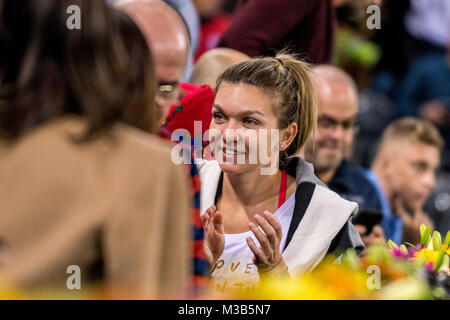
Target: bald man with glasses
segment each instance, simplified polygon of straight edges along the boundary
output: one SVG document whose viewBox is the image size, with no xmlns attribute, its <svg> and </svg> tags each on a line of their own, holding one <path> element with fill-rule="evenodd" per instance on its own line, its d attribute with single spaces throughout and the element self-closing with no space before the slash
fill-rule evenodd
<svg viewBox="0 0 450 320">
<path fill-rule="evenodd" d="M 305 159 L 313 164 L 315 172 L 319 179 L 331 189 L 344 198 L 358 203 L 360 212 L 369 210 L 369 211 L 381 212 L 381 205 L 375 189 L 366 177 L 362 168 L 350 164 L 347 160 L 350 156 L 353 148 L 354 138 L 359 129 L 357 117 L 358 109 L 358 98 L 356 86 L 350 76 L 340 69 L 330 65 L 320 65 L 313 68 L 315 88 L 318 96 L 318 110 L 317 131 L 310 138 L 303 151 Z M 361 225 L 356 225 L 363 241 L 366 246 L 374 242 L 384 242 L 384 233 L 380 225 L 376 225 L 370 230 Z"/>
<path fill-rule="evenodd" d="M 181 16 L 167 4 L 159 0 L 120 0 L 115 3 L 116 7 L 124 11 L 137 23 L 148 43 L 153 55 L 155 66 L 155 71 L 158 82 L 155 101 L 157 109 L 162 120 L 166 117 L 171 107 L 181 99 L 183 92 L 179 85 L 182 79 L 188 59 L 190 46 L 189 33 L 187 28 Z"/>
</svg>

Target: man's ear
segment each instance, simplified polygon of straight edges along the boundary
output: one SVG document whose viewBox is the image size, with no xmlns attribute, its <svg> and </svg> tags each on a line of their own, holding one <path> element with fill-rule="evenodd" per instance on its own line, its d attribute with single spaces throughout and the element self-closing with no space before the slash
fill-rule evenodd
<svg viewBox="0 0 450 320">
<path fill-rule="evenodd" d="M 392 174 L 390 173 L 391 169 L 391 160 L 388 156 L 384 155 L 380 155 L 379 161 L 380 163 L 380 167 L 384 175 L 390 176 L 388 175 Z"/>
<path fill-rule="evenodd" d="M 280 151 L 285 151 L 292 143 L 296 136 L 298 131 L 298 127 L 297 123 L 291 123 L 287 128 L 283 129 L 280 133 Z"/>
</svg>

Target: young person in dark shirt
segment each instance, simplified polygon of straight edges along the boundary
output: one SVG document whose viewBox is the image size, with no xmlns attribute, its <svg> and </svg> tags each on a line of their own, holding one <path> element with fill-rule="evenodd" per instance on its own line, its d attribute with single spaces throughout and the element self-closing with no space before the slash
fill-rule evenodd
<svg viewBox="0 0 450 320">
<path fill-rule="evenodd" d="M 383 226 L 388 238 L 393 240 L 397 243 L 404 241 L 416 244 L 420 241 L 420 225 L 424 224 L 433 228 L 433 224 L 422 208 L 435 185 L 435 175 L 440 163 L 440 155 L 443 145 L 443 139 L 436 127 L 429 122 L 417 118 L 405 117 L 393 122 L 384 130 L 379 147 L 370 171 L 366 171 L 368 179 L 373 183 L 382 202 L 384 219 Z"/>
</svg>

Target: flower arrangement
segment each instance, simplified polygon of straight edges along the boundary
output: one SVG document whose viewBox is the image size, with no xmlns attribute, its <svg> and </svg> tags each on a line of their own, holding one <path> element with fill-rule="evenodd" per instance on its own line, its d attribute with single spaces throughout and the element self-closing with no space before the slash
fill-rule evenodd
<svg viewBox="0 0 450 320">
<path fill-rule="evenodd" d="M 439 232 L 435 231 L 431 234 L 431 229 L 423 224 L 420 228 L 421 242 L 416 245 L 406 243 L 398 245 L 389 239 L 387 246 L 380 244 L 370 246 L 363 257 L 358 257 L 354 250 L 348 250 L 340 256 L 328 255 L 313 271 L 297 276 L 270 278 L 264 278 L 254 290 L 243 290 L 235 292 L 226 292 L 218 293 L 213 284 L 199 299 L 227 299 L 302 300 L 349 300 L 368 299 L 372 300 L 411 299 L 450 299 L 450 272 L 449 267 L 450 245 L 450 230 L 443 241 Z M 0 299 L 51 299 L 56 297 L 60 299 L 123 299 L 134 298 L 129 292 L 118 290 L 114 292 L 90 288 L 94 290 L 83 290 L 83 294 L 76 295 L 48 290 L 40 290 L 36 292 L 25 292 L 17 290 L 11 287 L 7 290 L 4 286 L 0 292 Z"/>
<path fill-rule="evenodd" d="M 449 245 L 450 241 L 450 230 L 447 234 L 444 243 L 442 243 L 441 236 L 438 231 L 434 231 L 431 237 L 431 228 L 422 224 L 420 227 L 421 242 L 416 246 L 410 243 L 406 243 L 399 246 L 389 239 L 388 244 L 391 250 L 391 251 L 395 257 L 408 259 L 422 266 L 424 265 L 428 270 L 437 272 L 439 271 L 449 274 L 449 261 L 450 249 Z"/>
<path fill-rule="evenodd" d="M 276 299 L 291 300 L 312 299 L 316 300 L 327 299 L 372 299 L 376 300 L 407 299 L 450 299 L 450 291 L 449 254 L 450 230 L 442 243 L 440 232 L 434 231 L 432 235 L 429 227 L 422 225 L 420 229 L 421 241 L 417 246 L 409 243 L 398 245 L 389 239 L 388 246 L 379 244 L 370 246 L 363 257 L 358 257 L 354 250 L 347 250 L 339 259 L 331 255 L 327 257 L 312 271 L 299 276 L 285 278 L 269 279 L 260 282 L 257 290 L 237 292 L 210 296 L 215 299 Z"/>
<path fill-rule="evenodd" d="M 409 262 L 411 266 L 417 269 L 420 274 L 427 279 L 432 289 L 433 298 L 443 299 L 441 298 L 450 299 L 450 231 L 448 231 L 443 243 L 441 235 L 438 231 L 434 231 L 432 235 L 430 227 L 421 224 L 420 231 L 421 240 L 419 244 L 415 245 L 408 243 L 398 245 L 390 240 L 388 241 L 389 251 L 396 259 L 405 260 Z"/>
</svg>

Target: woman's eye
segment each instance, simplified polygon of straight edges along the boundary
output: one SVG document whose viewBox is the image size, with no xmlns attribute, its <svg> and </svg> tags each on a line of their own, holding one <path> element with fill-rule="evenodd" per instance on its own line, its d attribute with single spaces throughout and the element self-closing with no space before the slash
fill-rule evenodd
<svg viewBox="0 0 450 320">
<path fill-rule="evenodd" d="M 258 124 L 258 121 L 254 119 L 250 118 L 245 118 L 243 122 L 248 125 L 249 125 L 253 126 Z"/>
<path fill-rule="evenodd" d="M 221 113 L 217 113 L 219 112 L 213 114 L 213 118 L 216 120 L 224 120 L 225 118 L 225 116 Z"/>
</svg>

